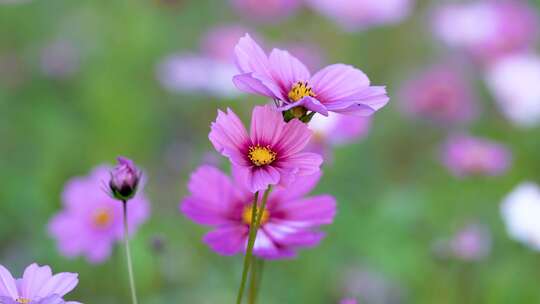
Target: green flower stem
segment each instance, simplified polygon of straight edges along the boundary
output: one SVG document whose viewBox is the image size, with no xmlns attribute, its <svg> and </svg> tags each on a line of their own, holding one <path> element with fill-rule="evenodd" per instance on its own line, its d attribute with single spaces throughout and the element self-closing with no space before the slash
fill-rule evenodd
<svg viewBox="0 0 540 304">
<path fill-rule="evenodd" d="M 248 298 L 248 303 L 251 304 L 255 304 L 257 300 L 258 294 L 258 290 L 259 292 L 261 284 L 263 269 L 264 271 L 264 260 L 260 259 L 258 259 L 254 257 L 252 260 L 253 266 L 252 264 L 252 269 L 250 279 L 250 286 Z"/>
<path fill-rule="evenodd" d="M 131 293 L 132 303 L 134 304 L 138 304 L 138 303 L 134 278 L 132 262 L 130 247 L 129 242 L 128 226 L 127 205 L 127 201 L 123 201 L 123 212 L 124 232 L 125 250 L 128 270 L 129 280 Z"/>
<path fill-rule="evenodd" d="M 247 247 L 246 252 L 244 259 L 244 263 L 241 282 L 240 287 L 238 292 L 236 304 L 241 304 L 243 296 L 250 267 L 252 263 L 253 251 L 258 229 L 260 228 L 261 221 L 262 217 L 268 198 L 271 189 L 270 185 L 265 192 L 263 196 L 262 203 L 259 209 L 258 203 L 258 199 L 259 195 L 258 191 L 255 195 L 255 200 L 252 206 L 252 213 Z M 257 210 L 261 210 L 260 212 Z"/>
</svg>

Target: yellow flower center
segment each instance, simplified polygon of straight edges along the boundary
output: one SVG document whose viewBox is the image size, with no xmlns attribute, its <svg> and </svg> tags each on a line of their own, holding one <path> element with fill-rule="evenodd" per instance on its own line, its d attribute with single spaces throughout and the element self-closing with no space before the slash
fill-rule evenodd
<svg viewBox="0 0 540 304">
<path fill-rule="evenodd" d="M 93 216 L 93 223 L 99 228 L 104 228 L 108 226 L 112 223 L 113 216 L 111 210 L 106 208 L 101 208 L 96 211 Z M 24 303 L 26 302 L 21 302 Z"/>
<path fill-rule="evenodd" d="M 25 304 L 30 303 L 30 299 L 23 298 L 19 298 L 15 301 L 18 303 L 23 303 Z"/>
<path fill-rule="evenodd" d="M 253 204 L 249 206 L 244 208 L 243 215 L 242 213 L 242 218 L 244 223 L 250 225 L 252 221 L 253 209 Z M 265 208 L 266 209 L 262 210 L 262 214 L 261 216 L 261 211 L 259 208 L 257 211 L 257 216 L 261 217 L 260 221 L 260 225 L 262 225 L 266 223 L 269 219 L 270 215 L 269 211 Z"/>
<path fill-rule="evenodd" d="M 248 153 L 248 157 L 255 166 L 262 166 L 270 164 L 274 161 L 275 161 L 276 157 L 277 154 L 268 147 L 270 146 L 262 147 L 258 145 L 257 145 L 255 146 L 251 146 L 249 149 Z"/>
<path fill-rule="evenodd" d="M 288 94 L 289 99 L 295 102 L 298 101 L 307 96 L 315 97 L 316 95 L 308 84 L 308 83 L 303 81 L 299 81 L 294 84 L 290 90 Z"/>
</svg>

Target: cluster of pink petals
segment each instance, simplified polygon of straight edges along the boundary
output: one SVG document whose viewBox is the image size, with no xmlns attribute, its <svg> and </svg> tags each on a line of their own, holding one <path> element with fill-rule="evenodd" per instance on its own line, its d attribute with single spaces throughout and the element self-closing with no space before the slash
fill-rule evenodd
<svg viewBox="0 0 540 304">
<path fill-rule="evenodd" d="M 226 113 L 219 111 L 216 121 L 212 123 L 209 138 L 216 150 L 228 158 L 245 176 L 245 183 L 250 191 L 254 192 L 266 190 L 270 185 L 288 185 L 298 177 L 310 175 L 317 173 L 323 160 L 321 156 L 317 154 L 303 151 L 312 137 L 312 133 L 305 124 L 296 119 L 284 123 L 282 114 L 271 105 L 255 107 L 252 114 L 251 126 L 249 135 L 241 121 L 233 111 L 228 109 Z M 260 166 L 255 165 L 249 158 L 249 151 L 250 147 L 264 147 L 275 153 L 275 160 L 268 164 Z"/>
<path fill-rule="evenodd" d="M 406 82 L 401 90 L 400 98 L 402 111 L 413 117 L 425 119 L 437 124 L 445 126 L 468 122 L 476 116 L 477 112 L 477 106 L 475 102 L 470 84 L 467 82 L 465 74 L 458 68 L 454 67 L 449 64 L 441 64 L 429 68 L 407 82 Z"/>
<path fill-rule="evenodd" d="M 234 76 L 233 80 L 238 89 L 245 92 L 265 96 L 279 102 L 281 111 L 300 106 L 327 116 L 329 112 L 347 113 L 367 116 L 382 108 L 389 100 L 384 86 L 371 86 L 368 77 L 361 71 L 351 66 L 342 64 L 334 64 L 326 67 L 312 76 L 305 65 L 299 60 L 286 51 L 274 48 L 268 57 L 263 50 L 247 33 L 238 43 L 235 49 L 236 65 L 241 74 Z M 306 83 L 312 90 L 315 96 L 303 96 L 298 100 L 291 100 L 289 94 L 295 85 L 301 82 Z"/>
<path fill-rule="evenodd" d="M 317 231 L 317 227 L 332 223 L 336 210 L 334 198 L 328 195 L 321 195 L 304 198 L 314 188 L 320 177 L 319 173 L 296 180 L 286 188 L 277 188 L 270 194 L 266 208 L 267 218 L 263 221 L 256 238 L 254 249 L 254 255 L 267 259 L 276 259 L 291 258 L 295 256 L 298 248 L 305 247 L 312 247 L 318 244 L 324 236 L 323 232 Z M 233 255 L 245 252 L 248 238 L 249 226 L 244 220 L 243 215 L 246 209 L 253 204 L 254 196 L 245 186 L 242 170 L 233 169 L 233 180 L 213 166 L 202 166 L 192 174 L 188 187 L 191 195 L 181 202 L 180 208 L 183 214 L 198 224 L 215 227 L 204 238 L 204 242 L 220 255 Z"/>
<path fill-rule="evenodd" d="M 447 4 L 438 8 L 434 15 L 435 33 L 439 38 L 450 46 L 460 48 L 485 61 L 489 62 L 503 55 L 522 51 L 532 48 L 537 40 L 538 28 L 538 16 L 535 9 L 524 1 L 518 0 L 505 0 L 501 1 L 489 0 L 480 0 L 475 2 L 455 4 Z"/>
<path fill-rule="evenodd" d="M 50 266 L 40 266 L 36 264 L 32 264 L 25 269 L 22 279 L 15 279 L 9 271 L 4 266 L 0 265 L 0 303 L 7 304 L 17 304 L 21 303 L 36 304 L 80 304 L 82 303 L 71 301 L 66 301 L 62 298 L 77 286 L 78 282 L 78 274 L 72 273 L 60 273 L 53 275 Z"/>
<path fill-rule="evenodd" d="M 504 174 L 510 167 L 512 157 L 510 151 L 502 145 L 485 139 L 473 137 L 465 135 L 455 135 L 450 137 L 443 146 L 442 156 L 442 160 L 446 167 L 456 176 L 460 177 L 472 175 L 479 175 L 496 176 Z"/>
<path fill-rule="evenodd" d="M 362 30 L 370 27 L 398 23 L 407 17 L 412 11 L 414 4 L 414 0 L 307 0 L 308 4 L 319 13 L 331 19 L 348 31 Z"/>
<path fill-rule="evenodd" d="M 111 168 L 104 166 L 98 166 L 87 176 L 74 178 L 65 184 L 62 200 L 64 209 L 54 216 L 49 223 L 49 234 L 56 239 L 60 252 L 65 256 L 71 258 L 82 255 L 91 263 L 100 263 L 106 260 L 110 255 L 114 245 L 123 239 L 123 218 L 122 203 L 110 196 L 107 189 L 107 182 L 111 177 L 110 172 Z M 149 204 L 141 188 L 137 193 L 128 203 L 128 225 L 131 234 L 149 217 Z"/>
</svg>

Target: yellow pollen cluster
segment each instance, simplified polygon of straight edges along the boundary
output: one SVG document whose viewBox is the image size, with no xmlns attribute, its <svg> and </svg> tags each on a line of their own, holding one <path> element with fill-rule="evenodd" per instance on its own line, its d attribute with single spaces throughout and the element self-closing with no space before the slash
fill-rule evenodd
<svg viewBox="0 0 540 304">
<path fill-rule="evenodd" d="M 242 217 L 244 223 L 250 225 L 252 221 L 253 205 L 249 205 L 251 206 L 245 207 L 243 212 Z M 257 216 L 261 216 L 261 217 L 260 222 L 261 225 L 265 224 L 268 220 L 270 216 L 270 215 L 269 211 L 265 208 L 262 212 L 262 217 L 261 212 L 258 208 L 257 212 L 258 214 Z"/>
<path fill-rule="evenodd" d="M 112 212 L 108 209 L 103 208 L 98 210 L 94 213 L 93 217 L 93 221 L 96 226 L 100 228 L 103 228 L 108 226 L 112 221 Z M 21 302 L 24 303 L 26 302 Z"/>
<path fill-rule="evenodd" d="M 276 159 L 277 154 L 269 148 L 269 146 L 264 147 L 257 145 L 249 147 L 248 153 L 248 157 L 252 163 L 256 166 L 262 166 L 270 164 Z"/>
<path fill-rule="evenodd" d="M 30 303 L 30 299 L 23 298 L 19 298 L 15 301 L 18 303 L 23 303 L 25 304 Z"/>
<path fill-rule="evenodd" d="M 303 81 L 299 81 L 294 84 L 288 94 L 289 99 L 295 102 L 298 101 L 307 96 L 315 97 L 316 95 L 308 84 L 308 83 Z"/>
</svg>

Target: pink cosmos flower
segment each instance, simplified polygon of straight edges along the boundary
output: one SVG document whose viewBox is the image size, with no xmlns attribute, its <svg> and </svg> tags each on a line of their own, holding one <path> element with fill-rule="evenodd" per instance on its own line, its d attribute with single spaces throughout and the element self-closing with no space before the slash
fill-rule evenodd
<svg viewBox="0 0 540 304">
<path fill-rule="evenodd" d="M 283 20 L 288 17 L 294 15 L 299 8 L 302 0 L 230 0 L 233 7 L 237 12 L 241 16 L 254 21 L 262 23 L 276 23 Z"/>
<path fill-rule="evenodd" d="M 239 42 L 235 49 L 237 67 L 241 74 L 234 76 L 233 80 L 238 89 L 250 93 L 257 94 L 269 97 L 279 102 L 281 111 L 288 110 L 297 107 L 328 115 L 328 112 L 349 113 L 366 116 L 372 114 L 384 106 L 389 100 L 384 86 L 371 86 L 368 77 L 361 71 L 349 65 L 337 64 L 327 66 L 312 76 L 304 64 L 284 50 L 274 49 L 268 57 L 261 48 L 247 33 Z"/>
<path fill-rule="evenodd" d="M 262 213 L 261 227 L 258 231 L 254 247 L 254 254 L 259 257 L 267 259 L 293 258 L 299 248 L 316 246 L 324 236 L 323 232 L 317 231 L 317 227 L 332 223 L 336 210 L 336 204 L 334 198 L 328 195 L 321 195 L 304 198 L 316 185 L 320 177 L 320 173 L 298 179 L 286 188 L 277 188 L 270 194 L 266 208 Z M 233 255 L 242 253 L 246 250 L 254 197 L 252 193 L 245 188 L 242 175 L 242 170 L 233 169 L 233 180 L 212 166 L 202 166 L 192 174 L 188 187 L 191 194 L 181 202 L 180 209 L 183 214 L 198 224 L 211 226 L 216 228 L 204 237 L 204 242 L 220 255 Z"/>
<path fill-rule="evenodd" d="M 78 282 L 78 274 L 74 273 L 60 273 L 53 275 L 50 266 L 40 266 L 34 263 L 26 268 L 22 278 L 16 280 L 9 271 L 4 266 L 0 265 L 0 303 L 11 304 L 18 304 L 22 303 L 35 304 L 80 304 L 82 303 L 71 301 L 66 301 L 62 298 L 77 286 Z"/>
<path fill-rule="evenodd" d="M 308 146 L 308 150 L 320 153 L 325 156 L 325 160 L 328 160 L 330 153 L 329 148 L 333 146 L 338 146 L 353 142 L 367 136 L 371 123 L 371 117 L 367 117 L 347 115 L 333 113 L 329 113 L 329 117 L 318 116 L 314 116 L 310 122 L 309 127 L 314 133 L 314 135 Z"/>
<path fill-rule="evenodd" d="M 123 239 L 123 222 L 122 203 L 111 197 L 105 189 L 110 177 L 110 168 L 106 166 L 98 166 L 87 176 L 74 178 L 65 185 L 62 200 L 64 209 L 54 216 L 49 223 L 49 233 L 58 243 L 59 250 L 64 256 L 72 258 L 81 255 L 85 256 L 90 263 L 100 263 L 104 261 L 110 256 L 113 245 Z M 131 234 L 149 217 L 149 204 L 141 188 L 129 202 L 128 223 Z"/>
<path fill-rule="evenodd" d="M 527 5 L 526 1 L 504 0 L 500 1 L 482 0 L 476 2 L 457 4 L 446 4 L 438 8 L 434 14 L 435 34 L 444 42 L 450 46 L 463 49 L 479 59 L 489 62 L 503 55 L 530 49 L 537 40 L 538 28 L 538 16 L 534 7 Z"/>
<path fill-rule="evenodd" d="M 489 254 L 491 247 L 491 237 L 489 231 L 486 227 L 478 224 L 470 224 L 459 231 L 450 242 L 451 251 L 454 256 L 462 260 L 469 261 L 477 261 L 483 259 Z"/>
<path fill-rule="evenodd" d="M 485 139 L 462 135 L 456 135 L 449 138 L 443 146 L 442 161 L 453 174 L 459 177 L 470 175 L 481 175 L 496 176 L 504 174 L 510 166 L 511 162 L 511 153 L 507 148 L 502 145 Z"/>
<path fill-rule="evenodd" d="M 298 176 L 307 176 L 318 172 L 323 159 L 320 155 L 314 153 L 302 152 L 312 137 L 312 133 L 305 124 L 296 119 L 286 123 L 280 113 L 273 106 L 256 106 L 252 113 L 250 136 L 239 118 L 232 110 L 228 109 L 226 113 L 219 111 L 216 121 L 212 123 L 209 138 L 216 150 L 225 156 L 242 171 L 247 187 L 253 192 L 265 190 L 271 185 L 288 185 Z"/>
<path fill-rule="evenodd" d="M 362 30 L 374 26 L 398 23 L 407 17 L 412 11 L 414 4 L 414 0 L 322 0 L 307 0 L 307 2 L 315 10 L 321 14 L 330 18 L 346 30 L 351 31 Z"/>
<path fill-rule="evenodd" d="M 442 64 L 429 68 L 404 84 L 401 90 L 401 110 L 413 117 L 417 117 L 429 120 L 435 123 L 445 126 L 468 122 L 476 116 L 477 111 L 477 107 L 473 97 L 472 90 L 464 75 L 459 69 L 446 64 Z"/>
<path fill-rule="evenodd" d="M 342 299 L 340 302 L 340 304 L 357 304 L 357 300 L 355 299 L 349 298 L 345 298 L 347 299 Z"/>
</svg>

